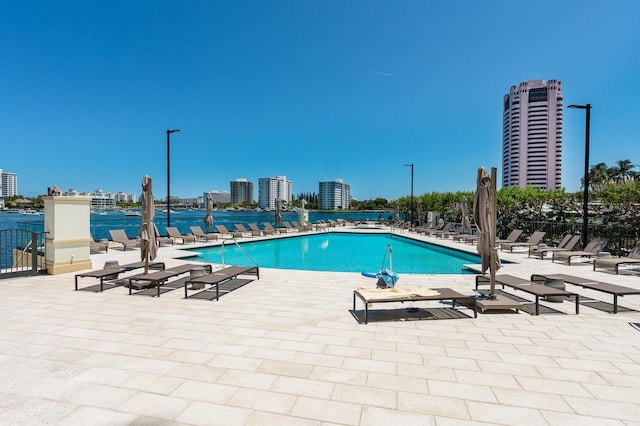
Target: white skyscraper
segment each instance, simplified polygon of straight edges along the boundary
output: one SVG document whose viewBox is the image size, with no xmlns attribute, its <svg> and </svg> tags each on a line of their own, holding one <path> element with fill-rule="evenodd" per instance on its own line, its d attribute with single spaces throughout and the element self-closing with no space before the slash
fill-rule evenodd
<svg viewBox="0 0 640 426">
<path fill-rule="evenodd" d="M 292 181 L 287 180 L 285 176 L 274 176 L 276 177 L 264 178 L 259 178 L 259 208 L 274 210 L 275 208 L 275 200 L 279 199 L 289 203 L 292 201 Z"/>
<path fill-rule="evenodd" d="M 561 187 L 562 157 L 562 83 L 557 80 L 531 80 L 512 87 L 504 97 L 503 120 L 502 183 L 504 187 L 516 186 L 521 187 L 531 186 L 546 189 L 557 189 Z"/>
<path fill-rule="evenodd" d="M 17 174 L 10 172 L 5 172 L 0 168 L 0 197 L 10 197 L 18 195 L 17 182 Z"/>
<path fill-rule="evenodd" d="M 334 181 L 329 181 L 319 182 L 319 192 L 318 201 L 320 210 L 325 210 L 348 209 L 350 206 L 351 197 L 350 192 L 350 185 L 344 183 L 341 179 L 337 179 Z"/>
</svg>

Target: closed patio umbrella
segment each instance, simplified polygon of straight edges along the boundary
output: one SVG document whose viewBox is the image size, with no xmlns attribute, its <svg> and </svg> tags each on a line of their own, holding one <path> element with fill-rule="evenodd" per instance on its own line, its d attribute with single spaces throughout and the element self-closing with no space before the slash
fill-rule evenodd
<svg viewBox="0 0 640 426">
<path fill-rule="evenodd" d="M 141 204 L 142 208 L 141 217 L 141 224 L 139 232 L 141 243 L 141 260 L 145 260 L 145 274 L 147 274 L 149 261 L 155 259 L 157 254 L 157 238 L 158 232 L 154 221 L 154 212 L 155 210 L 152 189 L 152 177 L 145 175 L 142 181 L 142 189 Z"/>
<path fill-rule="evenodd" d="M 490 295 L 490 299 L 496 299 L 495 288 L 495 273 L 500 266 L 500 262 L 495 245 L 496 233 L 496 205 L 495 180 L 496 168 L 492 168 L 492 177 L 490 177 L 484 167 L 478 168 L 477 185 L 474 202 L 474 219 L 476 223 L 478 234 L 477 250 L 482 258 L 482 271 L 483 275 L 489 268 L 490 274 L 490 282 L 491 286 Z"/>
<path fill-rule="evenodd" d="M 423 223 L 423 204 L 421 199 L 419 199 L 417 203 L 417 213 L 418 223 L 420 227 Z"/>
<path fill-rule="evenodd" d="M 466 197 L 463 195 L 461 200 L 462 222 L 462 229 L 468 231 L 466 232 L 470 234 L 471 227 L 469 218 L 468 209 L 468 205 Z"/>
<path fill-rule="evenodd" d="M 212 194 L 208 193 L 206 197 L 206 213 L 204 221 L 204 224 L 207 231 L 210 229 L 213 224 L 214 221 L 212 215 L 213 203 L 213 199 Z"/>
<path fill-rule="evenodd" d="M 277 228 L 280 224 L 282 219 L 281 210 L 281 200 L 276 198 L 275 203 L 275 227 Z"/>
</svg>

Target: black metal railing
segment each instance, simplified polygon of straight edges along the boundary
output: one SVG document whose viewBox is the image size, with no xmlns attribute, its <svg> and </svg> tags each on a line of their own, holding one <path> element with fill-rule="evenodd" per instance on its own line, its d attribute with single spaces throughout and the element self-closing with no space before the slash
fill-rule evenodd
<svg viewBox="0 0 640 426">
<path fill-rule="evenodd" d="M 589 224 L 588 229 L 588 240 L 598 237 L 604 237 L 609 238 L 609 242 L 603 251 L 610 252 L 612 256 L 626 256 L 640 240 L 640 229 L 626 225 L 617 223 L 604 225 L 596 224 Z M 551 246 L 559 243 L 566 234 L 582 235 L 582 223 L 576 223 L 532 221 L 521 223 L 523 231 L 523 237 L 531 235 L 534 231 L 543 231 L 546 232 L 542 242 Z M 508 227 L 502 227 L 498 225 L 498 234 L 504 238 L 512 229 Z"/>
<path fill-rule="evenodd" d="M 0 229 L 0 279 L 29 275 L 35 275 L 46 272 L 44 235 L 44 231 L 38 231 L 30 229 L 18 228 Z"/>
</svg>

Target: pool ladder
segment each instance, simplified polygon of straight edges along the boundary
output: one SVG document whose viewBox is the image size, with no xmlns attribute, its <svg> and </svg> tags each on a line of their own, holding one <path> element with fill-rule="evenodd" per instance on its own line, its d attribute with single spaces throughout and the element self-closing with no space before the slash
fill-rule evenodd
<svg viewBox="0 0 640 426">
<path fill-rule="evenodd" d="M 392 255 L 392 248 L 391 244 L 387 244 L 384 255 L 382 263 L 380 270 L 384 270 L 384 266 L 387 258 L 387 253 L 389 256 L 389 270 L 393 270 L 392 266 L 393 262 Z"/>
<path fill-rule="evenodd" d="M 252 264 L 257 265 L 257 264 L 250 256 L 241 246 L 236 240 L 235 238 L 225 238 L 227 239 L 223 239 L 221 247 L 221 263 L 224 267 L 225 263 L 224 257 L 225 243 L 226 241 L 230 241 L 237 246 L 239 250 L 243 253 Z"/>
</svg>

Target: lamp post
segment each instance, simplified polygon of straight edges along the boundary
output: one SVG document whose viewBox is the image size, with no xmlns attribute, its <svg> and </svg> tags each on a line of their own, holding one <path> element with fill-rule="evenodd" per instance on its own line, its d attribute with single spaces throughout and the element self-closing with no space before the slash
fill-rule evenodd
<svg viewBox="0 0 640 426">
<path fill-rule="evenodd" d="M 583 247 L 587 246 L 588 238 L 588 200 L 589 178 L 589 157 L 590 135 L 590 116 L 591 104 L 587 103 L 586 105 L 569 105 L 568 108 L 585 109 L 586 111 L 585 145 L 584 183 L 583 196 L 583 222 L 582 227 L 583 241 Z"/>
<path fill-rule="evenodd" d="M 170 220 L 170 214 L 171 210 L 170 205 L 170 137 L 171 133 L 177 132 L 181 131 L 179 129 L 169 130 L 166 131 L 167 135 L 167 227 L 171 227 Z"/>
<path fill-rule="evenodd" d="M 410 164 L 404 164 L 404 166 L 411 167 L 411 199 L 410 214 L 411 226 L 413 229 L 414 223 L 414 164 L 412 163 Z"/>
</svg>

